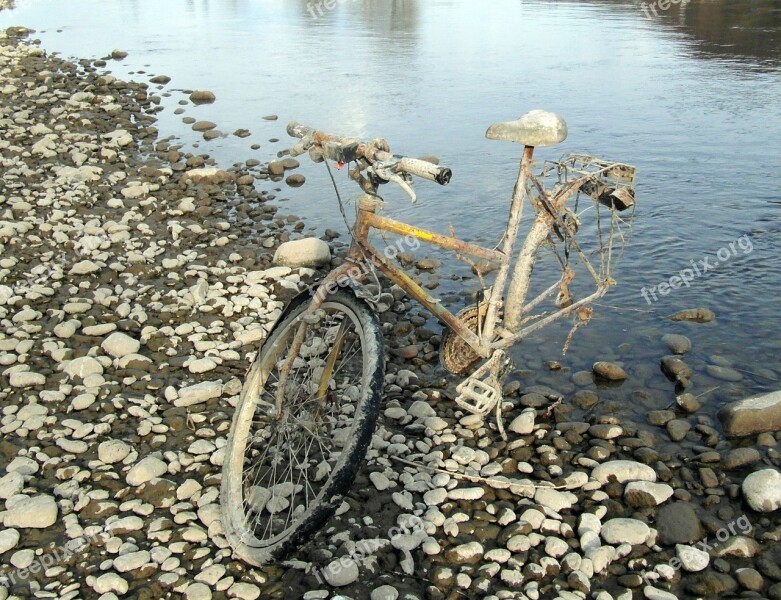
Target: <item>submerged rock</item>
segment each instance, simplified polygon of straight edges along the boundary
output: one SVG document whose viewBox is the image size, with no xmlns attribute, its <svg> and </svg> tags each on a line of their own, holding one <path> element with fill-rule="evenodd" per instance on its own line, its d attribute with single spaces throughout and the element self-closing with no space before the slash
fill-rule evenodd
<svg viewBox="0 0 781 600">
<path fill-rule="evenodd" d="M 683 387 L 687 387 L 689 385 L 692 374 L 692 369 L 682 360 L 676 356 L 666 356 L 661 359 L 661 371 L 671 380 L 680 383 Z"/>
<path fill-rule="evenodd" d="M 196 90 L 191 93 L 189 97 L 190 101 L 197 105 L 204 104 L 209 104 L 214 102 L 216 98 L 215 94 L 213 92 L 204 90 Z"/>
<path fill-rule="evenodd" d="M 715 313 L 709 309 L 701 307 L 699 308 L 682 310 L 674 314 L 671 318 L 672 321 L 688 321 L 700 323 L 705 323 L 713 321 L 715 318 Z"/>
<path fill-rule="evenodd" d="M 685 354 L 691 350 L 692 346 L 691 340 L 686 336 L 675 334 L 667 334 L 662 337 L 662 341 L 673 354 L 680 355 Z"/>
<path fill-rule="evenodd" d="M 623 368 L 616 364 L 604 361 L 594 363 L 592 368 L 594 373 L 598 376 L 611 381 L 619 381 L 627 379 L 628 375 Z"/>
</svg>

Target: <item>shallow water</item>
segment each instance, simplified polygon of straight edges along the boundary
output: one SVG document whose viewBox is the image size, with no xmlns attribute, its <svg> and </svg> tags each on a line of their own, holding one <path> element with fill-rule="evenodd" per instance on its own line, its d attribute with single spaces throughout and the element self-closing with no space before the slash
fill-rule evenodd
<svg viewBox="0 0 781 600">
<path fill-rule="evenodd" d="M 697 371 L 692 390 L 711 411 L 726 400 L 776 388 L 781 371 L 777 361 L 779 317 L 772 304 L 781 281 L 779 168 L 781 160 L 781 6 L 771 1 L 695 2 L 647 17 L 637 3 L 601 1 L 559 2 L 501 0 L 487 4 L 452 0 L 342 0 L 320 16 L 315 4 L 302 0 L 228 1 L 78 0 L 19 0 L 17 10 L 0 13 L 0 26 L 18 24 L 35 28 L 46 49 L 77 57 L 101 57 L 118 47 L 130 53 L 123 62 L 109 62 L 115 75 L 143 80 L 156 73 L 172 76 L 159 125 L 162 135 L 171 134 L 228 164 L 252 158 L 267 160 L 288 146 L 283 124 L 292 118 L 334 133 L 389 138 L 395 151 L 410 155 L 435 154 L 456 173 L 449 188 L 418 184 L 419 202 L 413 206 L 397 193 L 388 193 L 388 215 L 442 231 L 452 222 L 461 237 L 493 244 L 503 227 L 520 149 L 512 144 L 485 141 L 484 131 L 492 121 L 512 119 L 532 108 L 551 109 L 567 117 L 570 138 L 559 148 L 538 153 L 544 159 L 569 151 L 587 151 L 639 166 L 638 205 L 632 241 L 615 276 L 619 283 L 598 307 L 593 322 L 578 334 L 566 358 L 559 353 L 569 326 L 554 326 L 528 340 L 514 353 L 519 367 L 535 371 L 528 379 L 574 390 L 569 371 L 546 374 L 543 361 L 557 359 L 573 371 L 588 369 L 594 360 L 622 360 L 633 378 L 604 396 L 622 403 L 619 411 L 640 416 L 650 407 L 659 408 L 673 400 L 672 385 L 658 372 L 662 333 L 677 332 L 691 336 L 695 349 L 690 361 Z M 299 189 L 282 188 L 283 212 L 300 215 L 321 232 L 327 227 L 345 231 L 324 167 L 303 163 L 307 184 Z M 173 112 L 186 89 L 211 89 L 219 99 L 211 106 L 187 107 L 186 116 L 215 121 L 224 133 L 246 126 L 254 135 L 243 140 L 232 136 L 201 142 Z M 718 268 L 649 305 L 640 293 L 699 261 L 732 243 L 735 249 Z M 715 354 L 745 371 L 743 381 L 726 385 L 703 373 Z M 706 325 L 670 323 L 664 316 L 699 305 L 714 309 L 718 320 Z M 441 294 L 460 290 L 443 276 Z M 342 177 L 342 191 L 349 197 L 356 195 Z M 469 267 L 445 263 L 464 276 Z M 279 121 L 263 121 L 267 114 L 279 114 Z"/>
</svg>

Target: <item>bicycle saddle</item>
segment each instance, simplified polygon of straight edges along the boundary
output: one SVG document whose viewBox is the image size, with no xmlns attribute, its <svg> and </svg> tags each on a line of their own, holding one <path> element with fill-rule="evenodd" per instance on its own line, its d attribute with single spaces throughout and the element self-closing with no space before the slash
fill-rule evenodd
<svg viewBox="0 0 781 600">
<path fill-rule="evenodd" d="M 525 114 L 516 120 L 512 121 L 496 123 L 490 126 L 486 133 L 487 139 L 510 141 L 527 146 L 551 146 L 563 142 L 567 136 L 567 128 L 566 123 L 560 115 L 542 110 L 533 110 Z"/>
</svg>

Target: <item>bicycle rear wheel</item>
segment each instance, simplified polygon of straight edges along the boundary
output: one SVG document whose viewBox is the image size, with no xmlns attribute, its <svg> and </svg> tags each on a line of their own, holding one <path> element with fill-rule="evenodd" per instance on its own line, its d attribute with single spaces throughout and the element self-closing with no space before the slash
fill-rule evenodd
<svg viewBox="0 0 781 600">
<path fill-rule="evenodd" d="M 286 383 L 282 410 L 277 414 L 275 406 L 280 371 L 290 355 L 293 340 L 311 299 L 308 295 L 295 303 L 271 332 L 249 372 L 234 417 L 226 449 L 221 488 L 221 514 L 226 536 L 238 558 L 257 566 L 282 559 L 313 535 L 333 514 L 353 482 L 371 439 L 378 415 L 384 368 L 381 333 L 376 315 L 350 291 L 340 291 L 329 296 L 320 309 L 318 322 L 306 325 L 304 342 Z"/>
</svg>

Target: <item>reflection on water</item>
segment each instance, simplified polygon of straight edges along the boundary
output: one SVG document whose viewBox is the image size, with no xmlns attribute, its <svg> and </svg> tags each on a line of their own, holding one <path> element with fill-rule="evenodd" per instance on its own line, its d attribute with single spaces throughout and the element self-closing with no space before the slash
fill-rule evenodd
<svg viewBox="0 0 781 600">
<path fill-rule="evenodd" d="M 696 43 L 697 55 L 706 58 L 711 56 L 720 57 L 757 58 L 776 66 L 781 58 L 781 6 L 777 0 L 721 0 L 716 2 L 710 1 L 692 2 L 685 5 L 672 5 L 668 11 L 659 12 L 659 20 L 666 25 L 672 25 L 693 38 Z"/>
<path fill-rule="evenodd" d="M 779 319 L 772 302 L 781 281 L 781 195 L 777 187 L 781 130 L 781 11 L 772 0 L 721 0 L 674 5 L 649 20 L 635 1 L 500 0 L 488 3 L 460 0 L 340 0 L 331 11 L 317 9 L 318 0 L 115 0 L 22 0 L 17 11 L 0 13 L 0 25 L 23 24 L 40 30 L 45 48 L 76 56 L 103 56 L 116 46 L 130 52 L 128 58 L 109 67 L 120 77 L 131 71 L 161 72 L 173 77 L 159 127 L 227 164 L 252 158 L 270 159 L 286 147 L 284 123 L 292 118 L 340 134 L 387 137 L 397 152 L 411 155 L 436 154 L 455 171 L 449 188 L 418 184 L 420 202 L 412 207 L 400 196 L 388 193 L 388 214 L 445 233 L 451 222 L 460 238 L 494 244 L 503 228 L 520 150 L 515 145 L 484 140 L 485 128 L 493 121 L 512 119 L 534 107 L 558 111 L 568 119 L 570 138 L 559 148 L 541 150 L 540 159 L 583 150 L 634 163 L 639 167 L 638 207 L 633 240 L 615 277 L 620 283 L 597 309 L 592 324 L 577 334 L 560 372 L 546 372 L 545 361 L 558 358 L 570 324 L 551 327 L 520 346 L 513 356 L 532 379 L 573 390 L 572 374 L 599 359 L 625 361 L 632 378 L 623 388 L 604 393 L 629 413 L 669 403 L 673 388 L 659 373 L 658 360 L 666 351 L 659 339 L 664 332 L 684 333 L 694 340 L 695 392 L 711 410 L 724 400 L 777 387 L 781 369 L 777 363 Z M 307 185 L 279 192 L 283 212 L 303 216 L 321 232 L 327 227 L 344 230 L 324 169 L 303 164 Z M 755 249 L 649 307 L 640 293 L 745 234 Z M 207 143 L 195 137 L 172 110 L 187 88 L 210 88 L 218 98 L 216 104 L 187 108 L 186 116 L 215 121 L 223 132 L 246 126 L 254 135 L 244 141 L 229 135 Z M 706 305 L 718 314 L 717 322 L 706 325 L 674 324 L 665 318 L 677 310 Z M 732 384 L 714 380 L 703 371 L 719 354 L 744 371 L 744 380 Z M 474 279 L 452 281 L 443 275 L 438 292 L 446 296 L 477 287 Z M 444 263 L 460 277 L 471 277 L 468 265 Z M 272 112 L 281 116 L 276 123 L 261 119 Z M 354 191 L 344 182 L 342 188 L 350 198 Z"/>
</svg>

